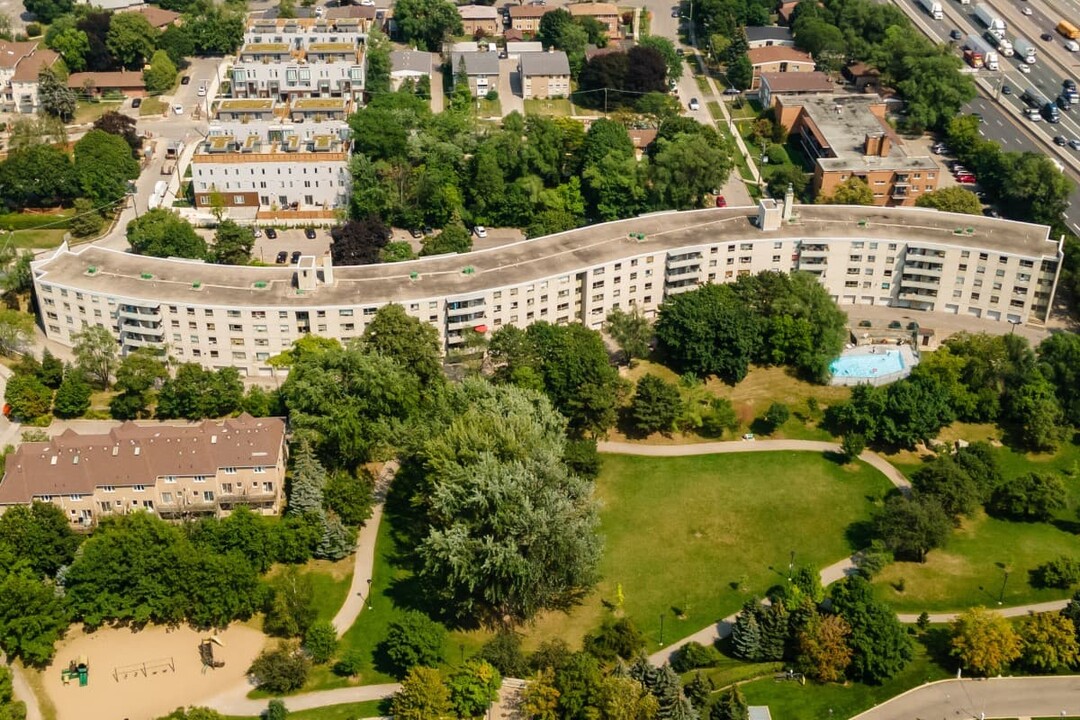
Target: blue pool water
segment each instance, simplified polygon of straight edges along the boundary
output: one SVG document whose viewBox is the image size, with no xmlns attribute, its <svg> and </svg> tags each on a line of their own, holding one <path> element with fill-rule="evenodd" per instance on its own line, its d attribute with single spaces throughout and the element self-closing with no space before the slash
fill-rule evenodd
<svg viewBox="0 0 1080 720">
<path fill-rule="evenodd" d="M 866 353 L 843 356 L 833 361 L 830 365 L 830 370 L 834 377 L 870 378 L 883 376 L 898 372 L 904 369 L 905 365 L 902 353 L 898 350 L 887 350 L 879 347 L 874 354 Z"/>
</svg>

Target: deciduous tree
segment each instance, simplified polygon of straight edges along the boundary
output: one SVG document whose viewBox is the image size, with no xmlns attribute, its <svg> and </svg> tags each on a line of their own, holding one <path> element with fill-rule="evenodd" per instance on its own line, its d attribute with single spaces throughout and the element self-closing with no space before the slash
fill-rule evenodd
<svg viewBox="0 0 1080 720">
<path fill-rule="evenodd" d="M 961 614 L 950 624 L 952 655 L 960 660 L 964 668 L 976 674 L 988 676 L 999 675 L 1015 660 L 1021 656 L 1021 642 L 1011 625 L 1004 617 L 977 606 Z"/>
<path fill-rule="evenodd" d="M 426 392 L 434 392 L 444 379 L 440 357 L 438 332 L 433 326 L 407 314 L 403 306 L 393 303 L 380 307 L 366 327 L 362 336 L 365 347 L 376 353 L 394 360 L 402 367 L 416 375 Z"/>
<path fill-rule="evenodd" d="M 256 679 L 257 687 L 272 693 L 287 693 L 300 689 L 307 680 L 311 663 L 295 642 L 286 642 L 274 649 L 265 650 L 253 661 L 247 672 Z"/>
<path fill-rule="evenodd" d="M 226 219 L 219 224 L 214 237 L 214 244 L 209 254 L 210 260 L 215 263 L 229 265 L 247 265 L 251 260 L 251 254 L 255 241 L 254 232 L 251 227 L 242 226 L 234 221 Z"/>
<path fill-rule="evenodd" d="M 139 164 L 132 156 L 130 147 L 124 139 L 95 128 L 82 137 L 74 146 L 74 173 L 80 185 L 83 196 L 95 203 L 95 207 L 103 207 L 121 201 L 127 193 L 128 181 L 139 177 Z M 146 22 L 140 13 L 123 13 L 119 15 L 137 17 Z"/>
<path fill-rule="evenodd" d="M 399 673 L 403 676 L 414 668 L 436 666 L 443 661 L 443 647 L 446 635 L 446 629 L 419 611 L 409 611 L 390 624 L 385 638 L 381 644 L 381 650 Z"/>
<path fill-rule="evenodd" d="M 390 710 L 393 717 L 403 720 L 448 720 L 455 715 L 449 691 L 440 672 L 433 668 L 416 666 L 412 668 L 403 680 L 400 688 L 392 697 Z"/>
<path fill-rule="evenodd" d="M 832 195 L 821 196 L 816 200 L 820 203 L 843 205 L 872 205 L 874 201 L 873 192 L 865 181 L 854 175 L 837 186 Z"/>
<path fill-rule="evenodd" d="M 930 550 L 944 545 L 951 531 L 951 521 L 936 498 L 920 496 L 910 497 L 898 495 L 889 498 L 883 510 L 875 519 L 875 532 L 890 551 L 900 558 L 924 562 L 927 554 Z"/>
<path fill-rule="evenodd" d="M 1064 668 L 1075 667 L 1080 656 L 1080 645 L 1077 640 L 1076 628 L 1072 620 L 1060 613 L 1036 613 L 1025 618 L 1019 625 L 1018 634 L 1021 640 L 1021 659 L 1026 666 L 1039 673 L 1052 673 Z"/>
<path fill-rule="evenodd" d="M 106 39 L 106 46 L 116 60 L 129 70 L 138 69 L 153 55 L 156 43 L 157 31 L 142 13 L 118 13 L 112 17 Z"/>
<path fill-rule="evenodd" d="M 951 186 L 920 195 L 916 202 L 917 207 L 931 208 L 947 212 L 976 215 L 980 215 L 982 211 L 982 204 L 978 196 L 974 193 L 960 186 Z"/>
<path fill-rule="evenodd" d="M 175 64 L 165 50 L 158 50 L 153 53 L 149 65 L 143 72 L 143 78 L 148 92 L 155 94 L 165 93 L 171 90 L 176 83 L 178 72 Z"/>
<path fill-rule="evenodd" d="M 402 0 L 395 8 L 395 19 L 404 40 L 409 43 L 414 43 L 422 49 L 433 52 L 440 51 L 442 42 L 451 36 L 463 34 L 463 27 L 461 17 L 455 6 L 436 0 Z"/>
<path fill-rule="evenodd" d="M 207 256 L 207 248 L 205 240 L 195 232 L 194 228 L 189 222 L 170 210 L 162 208 L 156 208 L 148 211 L 129 223 L 126 231 L 127 239 L 135 253 L 159 257 L 175 257 L 201 259 Z"/>
<path fill-rule="evenodd" d="M 90 407 L 92 389 L 84 374 L 79 369 L 72 369 L 65 376 L 56 392 L 54 400 L 54 413 L 61 418 L 73 418 L 82 416 Z"/>
<path fill-rule="evenodd" d="M 848 675 L 863 682 L 878 683 L 891 677 L 903 669 L 912 658 L 912 641 L 889 606 L 874 599 L 872 588 L 868 581 L 859 576 L 850 576 L 831 586 L 833 610 L 847 622 L 851 629 L 848 643 L 852 651 L 852 661 L 848 669 Z"/>
<path fill-rule="evenodd" d="M 303 648 L 314 664 L 323 664 L 329 661 L 337 651 L 338 643 L 337 634 L 333 625 L 328 621 L 320 621 L 312 624 L 304 635 Z"/>
<path fill-rule="evenodd" d="M 630 413 L 635 430 L 644 436 L 657 432 L 668 432 L 672 430 L 681 410 L 681 398 L 677 387 L 650 373 L 643 376 L 638 382 L 636 390 L 631 402 Z"/>
<path fill-rule="evenodd" d="M 502 677 L 496 669 L 484 660 L 470 659 L 451 674 L 446 683 L 450 692 L 451 702 L 459 718 L 473 718 L 482 716 L 499 696 L 502 681 Z"/>
<path fill-rule="evenodd" d="M 1010 481 L 999 485 L 992 495 L 987 507 L 991 513 L 1024 521 L 1047 521 L 1052 518 L 1055 511 L 1065 507 L 1066 488 L 1059 476 L 1049 473 L 1028 473 Z"/>
<path fill-rule="evenodd" d="M 851 661 L 852 652 L 846 642 L 850 632 L 850 627 L 842 617 L 834 615 L 822 615 L 814 613 L 808 624 L 798 633 L 797 640 L 800 667 L 806 675 L 822 682 L 837 682 L 843 678 L 846 669 Z"/>
<path fill-rule="evenodd" d="M 372 214 L 361 220 L 349 220 L 345 224 L 336 226 L 331 229 L 331 255 L 335 265 L 360 265 L 377 263 L 380 259 L 379 254 L 391 238 L 390 228 L 376 215 Z"/>
</svg>

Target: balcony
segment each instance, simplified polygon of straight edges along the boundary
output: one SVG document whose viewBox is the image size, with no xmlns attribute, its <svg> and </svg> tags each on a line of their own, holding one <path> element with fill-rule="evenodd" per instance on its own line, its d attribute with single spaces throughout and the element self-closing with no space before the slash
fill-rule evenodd
<svg viewBox="0 0 1080 720">
<path fill-rule="evenodd" d="M 128 319 L 140 321 L 150 320 L 157 321 L 161 321 L 161 315 L 159 307 L 146 307 L 126 305 L 121 305 L 118 311 L 118 316 L 122 319 Z"/>
<path fill-rule="evenodd" d="M 148 338 L 134 337 L 130 335 L 125 335 L 121 337 L 121 343 L 125 349 L 130 348 L 138 348 L 145 347 L 160 348 L 163 343 L 161 338 L 156 339 Z"/>
<path fill-rule="evenodd" d="M 934 250 L 925 248 L 913 247 L 908 247 L 906 251 L 906 256 L 910 258 L 913 257 L 933 261 L 943 260 L 945 256 L 945 252 L 941 250 Z"/>
<path fill-rule="evenodd" d="M 943 273 L 942 268 L 943 263 L 931 262 L 921 262 L 905 263 L 903 270 L 907 274 L 915 274 L 933 277 L 941 277 Z"/>
<path fill-rule="evenodd" d="M 675 278 L 686 275 L 700 273 L 700 264 L 695 264 L 693 265 L 687 265 L 669 269 L 666 274 L 668 279 Z"/>
<path fill-rule="evenodd" d="M 799 253 L 801 257 L 826 257 L 829 252 L 829 246 L 821 244 L 802 244 L 799 249 Z"/>
<path fill-rule="evenodd" d="M 898 295 L 899 299 L 921 302 L 931 304 L 937 299 L 937 294 L 935 291 L 921 290 L 907 290 L 902 287 Z"/>
<path fill-rule="evenodd" d="M 669 269 L 680 268 L 695 265 L 699 265 L 702 259 L 702 254 L 698 252 L 676 255 L 667 257 L 667 266 Z"/>
<path fill-rule="evenodd" d="M 901 281 L 902 288 L 907 288 L 924 289 L 936 291 L 940 288 L 940 284 L 936 280 L 915 276 L 914 277 L 904 276 Z"/>
<path fill-rule="evenodd" d="M 485 319 L 485 312 L 480 312 L 464 315 L 456 315 L 448 317 L 447 330 L 452 332 L 474 327 L 483 323 Z"/>
</svg>

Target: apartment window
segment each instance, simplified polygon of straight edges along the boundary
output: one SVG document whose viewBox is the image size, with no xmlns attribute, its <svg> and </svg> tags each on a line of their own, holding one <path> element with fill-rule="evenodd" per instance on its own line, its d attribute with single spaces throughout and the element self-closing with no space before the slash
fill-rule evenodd
<svg viewBox="0 0 1080 720">
<path fill-rule="evenodd" d="M 226 315 L 230 318 L 241 318 L 241 313 L 237 310 L 228 310 Z"/>
<path fill-rule="evenodd" d="M 953 291 L 953 297 L 954 299 L 963 297 L 962 296 L 962 290 L 958 289 L 957 289 Z"/>
<path fill-rule="evenodd" d="M 224 467 L 223 470 L 224 474 L 229 475 L 235 475 L 237 471 L 235 467 Z"/>
<path fill-rule="evenodd" d="M 109 485 L 104 485 L 106 486 L 102 486 L 102 491 L 106 493 L 110 493 L 115 492 L 115 486 Z"/>
<path fill-rule="evenodd" d="M 144 485 L 134 485 L 133 487 L 133 491 L 136 492 L 144 492 L 146 488 L 145 487 Z"/>
<path fill-rule="evenodd" d="M 972 292 L 969 298 L 973 301 L 978 301 L 980 298 L 980 293 L 976 292 Z"/>
<path fill-rule="evenodd" d="M 996 277 L 1004 277 L 1005 275 L 1005 270 L 1003 269 L 998 269 L 996 272 Z"/>
<path fill-rule="evenodd" d="M 206 502 L 214 502 L 214 495 L 213 491 L 206 490 L 208 491 L 203 491 L 203 500 Z"/>
<path fill-rule="evenodd" d="M 1005 256 L 999 256 L 999 264 L 1007 264 L 1009 259 Z"/>
<path fill-rule="evenodd" d="M 169 492 L 163 492 L 161 495 L 161 501 L 166 504 L 171 504 L 173 501 L 173 494 Z"/>
<path fill-rule="evenodd" d="M 265 473 L 265 468 L 262 466 L 255 466 L 252 471 L 256 474 L 261 474 Z"/>
<path fill-rule="evenodd" d="M 772 262 L 777 263 L 775 262 L 780 262 L 782 256 L 778 255 L 773 255 L 772 258 Z"/>
<path fill-rule="evenodd" d="M 994 295 L 990 297 L 990 300 L 991 304 L 998 304 L 999 302 L 999 296 Z"/>
<path fill-rule="evenodd" d="M 263 482 L 263 491 L 266 493 L 271 493 L 274 491 L 274 487 L 273 482 L 265 481 L 267 482 Z"/>
<path fill-rule="evenodd" d="M 338 311 L 340 317 L 353 317 L 353 309 L 342 309 Z"/>
</svg>

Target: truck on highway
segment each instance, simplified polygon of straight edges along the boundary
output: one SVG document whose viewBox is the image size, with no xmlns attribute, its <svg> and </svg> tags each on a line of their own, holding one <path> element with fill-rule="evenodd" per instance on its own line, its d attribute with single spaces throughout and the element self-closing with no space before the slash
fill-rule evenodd
<svg viewBox="0 0 1080 720">
<path fill-rule="evenodd" d="M 1008 57 L 1013 56 L 1014 52 L 1012 42 L 1006 38 L 1000 37 L 996 35 L 988 29 L 983 36 L 987 42 L 998 50 L 1001 55 Z"/>
<path fill-rule="evenodd" d="M 964 46 L 965 50 L 964 56 L 966 61 L 974 68 L 979 68 L 983 67 L 996 72 L 999 68 L 999 60 L 997 50 L 976 35 L 968 35 Z"/>
<path fill-rule="evenodd" d="M 935 20 L 939 20 L 943 19 L 943 11 L 941 3 L 936 0 L 918 0 L 918 4 Z"/>
<path fill-rule="evenodd" d="M 1071 40 L 1075 40 L 1080 39 L 1080 28 L 1068 21 L 1062 21 L 1055 27 L 1058 33 Z"/>
<path fill-rule="evenodd" d="M 1004 37 L 1006 30 L 1006 22 L 996 14 L 989 6 L 984 3 L 979 3 L 974 6 L 974 15 L 978 21 L 999 37 Z"/>
<path fill-rule="evenodd" d="M 1035 64 L 1037 59 L 1036 46 L 1029 41 L 1022 37 L 1018 37 L 1014 40 L 1013 45 L 1015 54 L 1022 59 L 1028 64 Z"/>
</svg>

